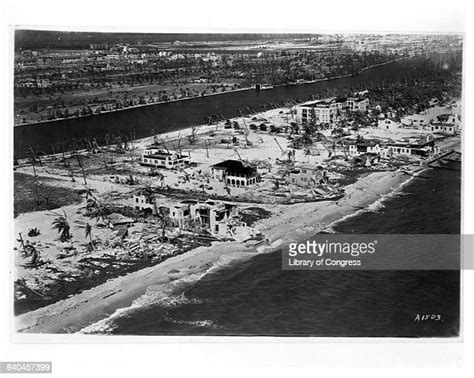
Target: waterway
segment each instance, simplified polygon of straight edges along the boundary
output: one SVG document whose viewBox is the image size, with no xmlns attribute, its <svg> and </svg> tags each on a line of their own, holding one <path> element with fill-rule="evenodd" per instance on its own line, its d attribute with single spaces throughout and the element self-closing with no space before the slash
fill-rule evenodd
<svg viewBox="0 0 474 378">
<path fill-rule="evenodd" d="M 427 60 L 435 60 L 438 64 L 446 59 L 451 59 L 453 53 L 446 53 L 404 59 L 367 69 L 355 76 L 304 84 L 276 86 L 272 89 L 257 91 L 252 89 L 165 103 L 133 108 L 90 116 L 24 125 L 14 126 L 14 154 L 16 158 L 24 157 L 29 146 L 40 152 L 52 153 L 51 146 L 65 141 L 69 148 L 74 142 L 81 141 L 84 137 L 102 139 L 108 133 L 129 135 L 132 131 L 137 139 L 148 136 L 154 133 L 163 133 L 203 124 L 207 115 L 220 114 L 227 118 L 239 116 L 238 109 L 248 114 L 247 107 L 257 111 L 264 110 L 269 103 L 280 105 L 286 100 L 305 101 L 313 96 L 324 97 L 335 92 L 346 92 L 351 89 L 362 88 L 371 83 L 377 82 L 396 81 L 403 77 L 423 75 Z"/>
</svg>

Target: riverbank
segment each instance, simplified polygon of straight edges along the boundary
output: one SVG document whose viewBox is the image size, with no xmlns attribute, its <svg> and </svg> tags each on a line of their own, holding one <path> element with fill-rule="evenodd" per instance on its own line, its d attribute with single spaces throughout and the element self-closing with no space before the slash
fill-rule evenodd
<svg viewBox="0 0 474 378">
<path fill-rule="evenodd" d="M 233 89 L 218 93 L 212 93 L 196 96 L 185 97 L 171 100 L 163 101 L 151 102 L 153 103 L 140 104 L 129 106 L 118 109 L 113 109 L 101 111 L 100 113 L 91 114 L 80 116 L 73 116 L 66 118 L 58 118 L 49 120 L 45 120 L 36 122 L 15 124 L 14 127 L 25 126 L 33 126 L 42 124 L 46 123 L 63 121 L 69 119 L 79 119 L 97 116 L 101 114 L 105 114 L 121 112 L 123 111 L 148 107 L 156 105 L 160 105 L 173 103 L 191 100 L 201 98 L 215 96 L 251 90 L 256 89 L 252 87 L 245 87 L 243 88 Z"/>
<path fill-rule="evenodd" d="M 209 93 L 197 96 L 184 97 L 171 100 L 154 102 L 150 103 L 133 105 L 118 109 L 113 109 L 101 111 L 100 113 L 80 116 L 73 116 L 65 118 L 60 118 L 35 122 L 14 124 L 14 127 L 27 126 L 33 126 L 53 122 L 63 121 L 69 119 L 79 119 L 93 117 L 102 114 L 115 113 L 135 109 L 179 102 L 193 100 L 199 98 L 209 97 L 248 91 L 255 90 L 254 86 L 240 88 L 227 90 L 223 92 Z M 357 73 L 330 77 L 320 79 L 291 83 L 274 84 L 273 87 L 285 87 L 290 85 L 293 86 L 303 85 L 352 77 L 356 76 L 369 69 L 406 59 L 406 57 L 402 57 L 362 68 Z M 245 110 L 243 114 L 246 114 Z"/>
<path fill-rule="evenodd" d="M 320 203 L 291 205 L 273 214 L 270 218 L 258 221 L 255 226 L 259 228 L 268 240 L 267 245 L 257 248 L 248 248 L 237 242 L 216 242 L 210 247 L 201 247 L 171 258 L 158 265 L 110 280 L 101 285 L 51 305 L 21 315 L 16 318 L 16 328 L 18 332 L 35 333 L 66 333 L 77 332 L 84 328 L 84 332 L 107 332 L 104 319 L 118 315 L 124 311 L 132 311 L 135 306 L 145 306 L 147 301 L 152 302 L 172 291 L 173 287 L 183 282 L 195 282 L 211 271 L 230 264 L 247 259 L 260 253 L 273 251 L 287 241 L 306 238 L 316 233 L 327 229 L 335 222 L 358 211 L 365 209 L 400 187 L 410 177 L 401 172 L 376 172 L 367 175 L 356 182 L 346 187 L 346 196 L 336 203 Z M 86 328 L 94 323 L 94 327 Z"/>
<path fill-rule="evenodd" d="M 426 66 L 424 59 L 408 58 L 401 62 L 386 63 L 382 66 L 368 69 L 356 76 L 299 85 L 277 86 L 272 90 L 256 91 L 252 90 L 224 93 L 224 96 L 202 97 L 151 106 L 145 106 L 138 108 L 129 108 L 125 111 L 103 113 L 88 117 L 68 118 L 60 121 L 46 122 L 39 124 L 25 125 L 14 128 L 14 154 L 16 159 L 26 158 L 30 147 L 49 154 L 62 149 L 63 144 L 68 151 L 73 146 L 85 147 L 84 138 L 95 139 L 100 145 L 104 145 L 107 138 L 130 136 L 134 139 L 176 130 L 181 130 L 196 125 L 202 124 L 204 119 L 213 114 L 222 115 L 223 118 L 232 118 L 241 111 L 245 112 L 258 111 L 267 108 L 269 104 L 280 106 L 285 98 L 287 103 L 295 103 L 295 101 L 309 99 L 313 96 L 324 98 L 334 94 L 367 89 L 367 83 L 375 83 L 379 81 L 396 81 L 406 76 L 409 69 L 414 78 L 423 73 L 422 68 Z"/>
</svg>

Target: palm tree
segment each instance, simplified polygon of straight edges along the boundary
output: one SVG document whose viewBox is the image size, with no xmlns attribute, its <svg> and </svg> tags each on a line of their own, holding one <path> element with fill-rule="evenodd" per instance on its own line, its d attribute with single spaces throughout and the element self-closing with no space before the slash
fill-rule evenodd
<svg viewBox="0 0 474 378">
<path fill-rule="evenodd" d="M 86 199 L 86 207 L 87 213 L 89 217 L 98 220 L 96 221 L 101 221 L 105 222 L 108 221 L 108 210 L 94 197 Z"/>
<path fill-rule="evenodd" d="M 162 233 L 162 238 L 161 236 L 162 241 L 164 241 L 166 237 L 166 229 L 172 224 L 171 220 L 168 215 L 168 208 L 164 207 L 159 207 L 158 210 L 157 214 L 156 214 L 161 225 Z"/>
<path fill-rule="evenodd" d="M 92 238 L 92 227 L 88 222 L 85 227 L 85 237 L 87 238 L 89 237 L 91 244 L 93 247 Z"/>
<path fill-rule="evenodd" d="M 56 213 L 53 214 L 59 215 L 52 223 L 52 228 L 57 230 L 60 235 L 60 241 L 63 242 L 69 241 L 72 237 L 72 235 L 70 231 L 70 227 L 69 222 L 68 222 L 66 213 L 64 211 L 64 215 L 60 215 Z"/>
<path fill-rule="evenodd" d="M 91 188 L 85 185 L 85 190 L 86 208 L 87 214 L 90 218 L 94 218 L 98 221 L 104 221 L 102 222 L 108 221 L 108 215 L 109 211 L 94 195 Z"/>
<path fill-rule="evenodd" d="M 92 227 L 89 223 L 85 223 L 80 221 L 78 221 L 79 227 L 84 229 L 85 231 L 85 237 L 86 239 L 89 238 L 90 242 L 89 244 L 91 245 L 94 250 L 95 250 L 95 248 L 92 236 Z"/>
<path fill-rule="evenodd" d="M 38 189 L 39 185 L 39 182 L 36 170 L 36 161 L 33 156 L 30 159 L 33 170 L 34 178 L 33 186 L 33 190 L 35 198 L 35 204 L 36 206 L 40 205 L 41 202 L 39 198 L 39 193 Z"/>
<path fill-rule="evenodd" d="M 19 239 L 16 240 L 19 242 L 20 242 L 21 246 L 23 252 L 25 253 L 25 242 L 22 236 L 22 234 L 23 233 L 19 232 Z"/>
<path fill-rule="evenodd" d="M 75 152 L 74 157 L 77 161 L 78 164 L 81 169 L 83 177 L 84 185 L 87 185 L 86 175 L 84 167 L 82 160 L 81 161 L 82 156 L 76 153 Z M 86 157 L 88 158 L 87 155 Z"/>
</svg>

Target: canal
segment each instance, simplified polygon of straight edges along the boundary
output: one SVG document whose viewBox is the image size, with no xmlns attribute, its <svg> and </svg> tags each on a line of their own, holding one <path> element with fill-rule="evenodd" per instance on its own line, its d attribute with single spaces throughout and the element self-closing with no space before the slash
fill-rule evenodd
<svg viewBox="0 0 474 378">
<path fill-rule="evenodd" d="M 388 81 L 395 81 L 408 75 L 415 77 L 423 72 L 422 68 L 428 57 L 421 57 L 409 58 L 368 69 L 355 76 L 305 84 L 282 86 L 260 91 L 252 90 L 247 90 L 166 103 L 127 109 L 119 111 L 78 118 L 74 118 L 34 124 L 14 126 L 14 152 L 15 158 L 24 158 L 29 145 L 39 152 L 51 153 L 51 146 L 63 142 L 70 148 L 74 140 L 79 141 L 85 137 L 96 138 L 100 141 L 108 133 L 116 134 L 121 133 L 128 134 L 133 130 L 136 138 L 151 136 L 152 132 L 161 133 L 187 128 L 193 125 L 203 124 L 206 116 L 213 114 L 222 114 L 225 118 L 238 117 L 238 109 L 242 109 L 243 113 L 248 113 L 247 107 L 261 112 L 268 103 L 279 104 L 289 99 L 300 101 L 308 100 L 311 96 L 324 97 L 337 91 L 342 93 L 352 89 L 362 89 L 369 83 Z M 436 58 L 438 64 L 441 54 L 435 54 L 428 59 Z"/>
</svg>

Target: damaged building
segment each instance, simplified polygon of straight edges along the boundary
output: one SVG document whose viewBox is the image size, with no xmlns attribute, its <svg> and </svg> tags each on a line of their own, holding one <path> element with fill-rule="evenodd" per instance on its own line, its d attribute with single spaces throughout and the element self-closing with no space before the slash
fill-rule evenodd
<svg viewBox="0 0 474 378">
<path fill-rule="evenodd" d="M 369 153 L 372 154 L 377 154 L 385 156 L 386 154 L 386 149 L 384 149 L 380 142 L 376 140 L 368 140 L 362 139 L 348 144 L 348 150 L 350 156 L 358 156 Z"/>
<path fill-rule="evenodd" d="M 439 152 L 439 147 L 437 147 L 435 143 L 437 141 L 431 136 L 427 136 L 423 138 L 410 138 L 407 140 L 402 140 L 397 142 L 389 143 L 387 145 L 389 155 L 398 155 L 413 156 L 428 157 L 430 154 Z"/>
<path fill-rule="evenodd" d="M 156 214 L 156 210 L 157 208 L 155 199 L 143 194 L 133 195 L 133 201 L 132 205 L 135 210 L 140 211 L 151 214 Z"/>
<path fill-rule="evenodd" d="M 168 209 L 166 212 L 174 226 L 185 229 L 189 226 L 191 222 L 197 222 L 210 232 L 217 235 L 226 236 L 229 230 L 229 220 L 237 215 L 237 205 L 233 203 L 220 201 L 209 200 L 202 202 L 191 200 L 186 200 L 171 206 L 158 206 L 155 198 L 141 194 L 133 195 L 133 205 L 135 210 L 139 210 L 151 214 L 156 214 L 159 208 L 164 208 Z"/>
<path fill-rule="evenodd" d="M 176 226 L 183 227 L 191 221 L 197 221 L 210 231 L 211 233 L 221 235 L 226 235 L 228 230 L 228 221 L 237 214 L 237 204 L 219 201 L 208 200 L 204 202 L 190 201 L 184 201 L 177 205 L 170 207 L 170 218 Z"/>
<path fill-rule="evenodd" d="M 288 183 L 304 187 L 318 185 L 321 181 L 326 179 L 326 171 L 320 167 L 311 165 L 302 165 L 295 168 L 289 172 L 287 180 Z"/>
<path fill-rule="evenodd" d="M 211 166 L 211 177 L 214 179 L 225 182 L 228 186 L 239 187 L 247 187 L 255 184 L 260 181 L 260 176 L 256 167 L 244 162 L 236 160 L 226 160 L 222 162 Z"/>
<path fill-rule="evenodd" d="M 457 115 L 448 114 L 444 114 L 437 116 L 437 122 L 432 122 L 429 126 L 431 132 L 446 135 L 456 135 L 459 131 L 459 126 L 460 120 Z"/>
</svg>

